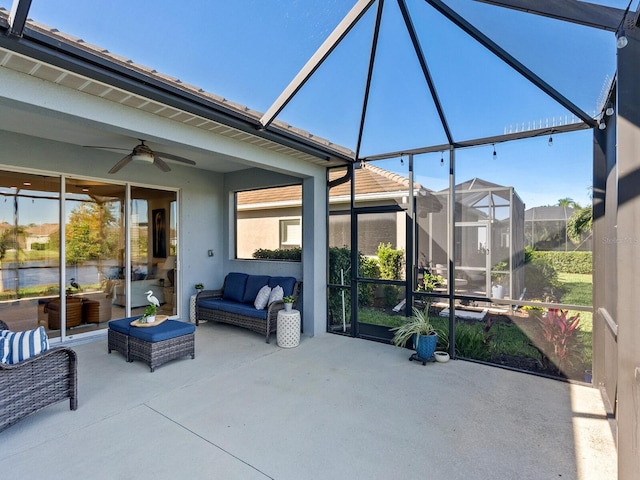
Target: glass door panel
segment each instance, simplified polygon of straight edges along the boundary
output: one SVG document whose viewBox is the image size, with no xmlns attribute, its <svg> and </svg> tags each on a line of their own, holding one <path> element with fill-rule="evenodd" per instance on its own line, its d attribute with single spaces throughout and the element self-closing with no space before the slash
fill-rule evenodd
<svg viewBox="0 0 640 480">
<path fill-rule="evenodd" d="M 28 330 L 41 325 L 50 330 L 49 336 L 59 336 L 60 331 L 49 327 L 47 304 L 59 295 L 59 225 L 58 220 L 60 183 L 59 178 L 12 172 L 0 171 L 0 308 L 2 308 L 2 318 L 12 330 Z"/>
<path fill-rule="evenodd" d="M 109 320 L 124 317 L 125 313 L 123 308 L 113 304 L 114 298 L 117 288 L 121 283 L 124 269 L 124 250 L 125 242 L 123 213 L 125 194 L 125 186 L 67 177 L 65 187 L 66 196 L 65 201 L 66 222 L 65 229 L 65 248 L 66 264 L 64 284 L 66 311 L 65 318 L 67 336 L 99 329 L 106 328 Z"/>
<path fill-rule="evenodd" d="M 177 198 L 176 192 L 140 187 L 131 187 L 130 237 L 131 253 L 130 285 L 129 296 L 123 287 L 119 304 L 129 304 L 132 316 L 142 314 L 149 303 L 146 292 L 151 291 L 160 303 L 159 314 L 176 315 L 177 253 L 178 249 Z"/>
</svg>

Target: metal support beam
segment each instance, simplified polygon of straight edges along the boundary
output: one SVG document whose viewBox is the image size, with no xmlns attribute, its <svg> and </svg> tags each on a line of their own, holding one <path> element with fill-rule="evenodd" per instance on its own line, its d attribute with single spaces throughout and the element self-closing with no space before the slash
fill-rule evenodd
<svg viewBox="0 0 640 480">
<path fill-rule="evenodd" d="M 265 113 L 260 120 L 261 125 L 266 129 L 269 125 L 286 106 L 289 102 L 344 38 L 376 0 L 359 0 L 356 4 L 338 25 L 330 35 L 303 67 L 277 99 Z"/>
<path fill-rule="evenodd" d="M 413 154 L 414 155 L 439 152 L 445 151 L 452 147 L 459 148 L 467 148 L 479 146 L 495 144 L 535 137 L 553 135 L 557 134 L 583 130 L 593 128 L 585 123 L 572 123 L 570 124 L 548 127 L 532 130 L 525 130 L 518 132 L 457 142 L 452 145 L 447 144 L 443 144 L 406 150 L 389 152 L 365 157 L 361 158 L 362 161 L 373 161 L 399 157 L 403 155 Z"/>
<path fill-rule="evenodd" d="M 492 40 L 443 2 L 440 0 L 424 0 L 444 16 L 490 51 L 561 105 L 579 118 L 584 122 L 593 127 L 596 125 L 596 121 L 576 105 L 552 87 L 541 78 Z"/>
<path fill-rule="evenodd" d="M 22 37 L 32 0 L 14 0 L 9 14 L 8 21 L 10 27 L 9 34 L 15 36 Z"/>
<path fill-rule="evenodd" d="M 476 1 L 548 17 L 555 19 L 606 30 L 616 32 L 625 13 L 624 10 L 582 1 L 573 0 L 476 0 Z"/>
<path fill-rule="evenodd" d="M 384 0 L 380 0 L 378 5 L 371 48 L 364 94 L 363 103 L 358 133 L 357 142 L 355 153 L 356 162 L 359 157 L 364 129 L 372 79 L 378 42 L 380 27 L 384 5 Z"/>
<path fill-rule="evenodd" d="M 416 31 L 414 25 L 407 8 L 405 0 L 397 0 L 402 14 L 416 54 L 436 108 L 439 117 L 449 144 L 453 144 L 453 138 L 441 103 L 431 75 L 421 46 L 418 40 Z"/>
</svg>

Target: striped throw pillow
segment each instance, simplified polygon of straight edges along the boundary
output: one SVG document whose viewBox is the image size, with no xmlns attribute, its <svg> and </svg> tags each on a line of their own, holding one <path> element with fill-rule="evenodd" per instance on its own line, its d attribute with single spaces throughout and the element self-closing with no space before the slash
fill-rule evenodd
<svg viewBox="0 0 640 480">
<path fill-rule="evenodd" d="M 0 354 L 2 355 L 1 362 L 7 364 L 15 364 L 36 355 L 49 349 L 49 342 L 44 327 L 41 326 L 36 329 L 27 331 L 17 332 L 3 331 L 4 336 L 0 338 Z"/>
</svg>

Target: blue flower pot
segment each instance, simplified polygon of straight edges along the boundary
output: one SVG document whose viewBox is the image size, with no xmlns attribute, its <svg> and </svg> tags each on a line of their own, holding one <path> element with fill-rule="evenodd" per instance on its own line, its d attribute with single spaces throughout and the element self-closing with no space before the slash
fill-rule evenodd
<svg viewBox="0 0 640 480">
<path fill-rule="evenodd" d="M 423 359 L 430 359 L 434 354 L 437 344 L 438 334 L 432 334 L 430 335 L 414 335 L 414 347 L 418 356 Z"/>
</svg>

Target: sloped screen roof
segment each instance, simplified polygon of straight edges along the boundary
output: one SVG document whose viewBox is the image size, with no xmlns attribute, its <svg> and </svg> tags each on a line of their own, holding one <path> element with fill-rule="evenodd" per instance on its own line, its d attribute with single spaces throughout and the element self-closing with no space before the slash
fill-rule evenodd
<svg viewBox="0 0 640 480">
<path fill-rule="evenodd" d="M 336 0 L 325 2 L 203 2 L 186 0 L 178 5 L 159 2 L 127 2 L 115 0 L 97 8 L 89 2 L 77 0 L 33 0 L 30 17 L 124 57 L 259 111 L 264 112 L 354 5 L 356 0 Z M 445 2 L 406 0 L 406 5 L 454 141 L 498 135 L 511 131 L 576 122 L 575 114 L 555 101 L 446 18 L 434 5 L 440 3 L 454 11 L 591 117 L 596 115 L 615 71 L 615 38 L 613 33 L 469 0 L 449 0 Z M 415 52 L 398 2 L 384 2 L 361 148 L 361 156 L 446 143 L 448 138 Z M 356 148 L 378 2 L 374 2 L 360 20 L 277 118 L 351 149 Z M 621 9 L 627 8 L 627 0 L 596 2 Z M 0 6 L 11 9 L 10 0 L 0 0 Z"/>
</svg>

